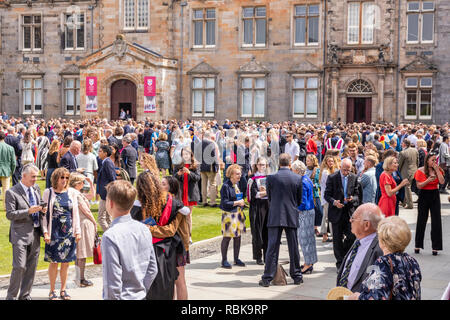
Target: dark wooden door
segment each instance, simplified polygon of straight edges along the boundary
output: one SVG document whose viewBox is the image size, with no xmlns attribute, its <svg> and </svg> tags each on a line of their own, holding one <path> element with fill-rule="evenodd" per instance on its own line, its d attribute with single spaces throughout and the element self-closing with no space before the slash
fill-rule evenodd
<svg viewBox="0 0 450 320">
<path fill-rule="evenodd" d="M 371 123 L 372 107 L 372 98 L 351 97 L 347 97 L 347 123 L 360 122 Z"/>
<path fill-rule="evenodd" d="M 365 114 L 365 121 L 363 121 L 367 124 L 372 122 L 371 118 L 372 116 L 372 98 L 368 98 L 366 99 Z"/>
<path fill-rule="evenodd" d="M 130 110 L 130 113 L 133 119 L 136 119 L 136 86 L 131 80 L 122 79 L 114 82 L 111 86 L 111 120 L 115 120 L 119 119 L 121 108 L 125 110 Z"/>
<path fill-rule="evenodd" d="M 355 98 L 349 97 L 347 97 L 347 123 L 353 123 L 354 121 L 354 116 L 355 102 Z"/>
</svg>

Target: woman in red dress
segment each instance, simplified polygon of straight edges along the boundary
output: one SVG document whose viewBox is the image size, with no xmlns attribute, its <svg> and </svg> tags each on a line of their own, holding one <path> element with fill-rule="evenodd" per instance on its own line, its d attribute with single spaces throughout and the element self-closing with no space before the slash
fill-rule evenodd
<svg viewBox="0 0 450 320">
<path fill-rule="evenodd" d="M 379 183 L 381 192 L 381 196 L 378 205 L 386 217 L 395 215 L 396 199 L 396 193 L 402 188 L 409 183 L 408 179 L 404 179 L 397 187 L 397 185 L 392 175 L 393 172 L 397 171 L 398 167 L 398 161 L 396 157 L 392 156 L 385 159 L 383 165 L 384 172 L 380 175 Z"/>
<path fill-rule="evenodd" d="M 200 200 L 200 193 L 198 185 L 200 178 L 200 173 L 199 168 L 195 162 L 193 153 L 189 149 L 183 148 L 181 152 L 182 159 L 182 163 L 174 168 L 174 175 L 180 182 L 180 186 L 183 204 L 190 209 L 190 214 L 186 217 L 189 227 L 191 234 L 192 232 L 192 213 L 193 207 L 197 205 Z"/>
</svg>

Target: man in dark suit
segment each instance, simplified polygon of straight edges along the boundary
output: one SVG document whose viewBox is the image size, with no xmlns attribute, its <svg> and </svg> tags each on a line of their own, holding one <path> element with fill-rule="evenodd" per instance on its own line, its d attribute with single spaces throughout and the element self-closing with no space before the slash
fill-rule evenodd
<svg viewBox="0 0 450 320">
<path fill-rule="evenodd" d="M 112 151 L 111 147 L 108 145 L 101 145 L 98 154 L 99 158 L 103 161 L 97 177 L 97 192 L 101 199 L 99 204 L 98 215 L 98 221 L 104 232 L 108 229 L 112 221 L 110 216 L 106 210 L 106 186 L 111 182 L 116 180 L 117 176 L 114 164 L 110 158 Z"/>
<path fill-rule="evenodd" d="M 144 139 L 143 146 L 146 153 L 150 153 L 150 150 L 152 142 L 151 138 L 153 133 L 153 124 L 147 123 L 145 124 L 144 135 Z"/>
<path fill-rule="evenodd" d="M 351 223 L 351 231 L 357 237 L 351 248 L 347 253 L 338 272 L 337 281 L 337 286 L 341 286 L 346 287 L 353 292 L 361 292 L 362 286 L 362 282 L 367 278 L 370 273 L 370 268 L 378 258 L 383 255 L 383 251 L 380 249 L 377 234 L 377 227 L 382 218 L 382 213 L 379 207 L 372 203 L 366 203 L 357 208 L 350 219 Z"/>
<path fill-rule="evenodd" d="M 63 167 L 69 170 L 69 172 L 74 172 L 76 171 L 82 173 L 86 169 L 82 168 L 78 168 L 78 165 L 76 160 L 76 156 L 80 153 L 81 149 L 81 143 L 78 141 L 72 141 L 70 145 L 69 151 L 65 153 L 63 157 L 61 159 L 59 165 L 59 167 Z"/>
<path fill-rule="evenodd" d="M 40 170 L 32 164 L 28 164 L 23 168 L 22 181 L 6 191 L 5 203 L 7 219 L 11 221 L 9 237 L 9 240 L 13 248 L 13 265 L 6 300 L 15 300 L 18 295 L 19 300 L 31 300 L 30 294 L 36 271 L 40 250 L 40 238 L 42 235 L 42 213 L 46 213 L 47 207 L 41 203 L 41 195 L 39 187 L 36 182 Z"/>
<path fill-rule="evenodd" d="M 15 154 L 16 158 L 16 167 L 12 176 L 12 185 L 14 186 L 20 181 L 21 177 L 22 166 L 21 163 L 22 147 L 19 138 L 15 136 L 15 127 L 10 126 L 7 130 L 8 131 L 8 135 L 4 138 L 5 143 L 13 147 L 14 149 Z"/>
<path fill-rule="evenodd" d="M 338 271 L 342 263 L 344 257 L 354 241 L 355 237 L 351 232 L 350 220 L 349 220 L 357 206 L 359 205 L 361 196 L 359 184 L 357 180 L 357 176 L 351 172 L 352 167 L 352 163 L 350 159 L 344 159 L 341 165 L 341 169 L 328 177 L 324 197 L 329 204 L 328 215 L 328 220 L 332 223 L 333 245 L 334 254 L 337 261 L 336 266 Z"/>
<path fill-rule="evenodd" d="M 134 184 L 134 182 L 136 178 L 136 163 L 138 156 L 136 150 L 131 144 L 132 140 L 129 135 L 128 135 L 123 138 L 122 142 L 124 147 L 121 154 L 121 161 L 122 167 L 128 174 L 129 175 L 131 184 Z"/>
<path fill-rule="evenodd" d="M 216 177 L 219 168 L 218 153 L 215 152 L 219 150 L 213 139 L 213 133 L 209 131 L 206 131 L 200 145 L 194 142 L 194 155 L 197 160 L 201 163 L 200 167 L 201 177 L 201 191 L 203 206 L 208 206 L 207 198 L 208 196 L 208 184 L 209 186 L 209 195 L 210 201 L 209 206 L 213 207 L 217 207 L 216 200 L 217 196 Z M 200 146 L 201 145 L 201 154 L 200 152 Z"/>
<path fill-rule="evenodd" d="M 280 242 L 283 229 L 286 235 L 290 259 L 290 275 L 296 285 L 303 283 L 300 262 L 300 257 L 298 245 L 297 230 L 299 226 L 299 212 L 298 207 L 301 203 L 302 197 L 302 178 L 288 169 L 292 157 L 288 154 L 284 153 L 280 155 L 279 162 L 280 170 L 276 174 L 267 176 L 266 184 L 269 203 L 269 209 L 267 226 L 268 228 L 268 246 L 265 261 L 265 270 L 262 279 L 259 283 L 260 286 L 268 287 L 276 274 L 278 262 Z"/>
</svg>

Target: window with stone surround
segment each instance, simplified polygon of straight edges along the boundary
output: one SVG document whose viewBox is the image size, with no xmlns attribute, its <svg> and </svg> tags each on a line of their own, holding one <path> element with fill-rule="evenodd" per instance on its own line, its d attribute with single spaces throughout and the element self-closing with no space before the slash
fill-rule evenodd
<svg viewBox="0 0 450 320">
<path fill-rule="evenodd" d="M 434 1 L 407 1 L 407 43 L 417 44 L 420 43 L 434 43 L 434 24 L 435 8 Z"/>
<path fill-rule="evenodd" d="M 192 78 L 192 84 L 191 88 L 192 96 L 192 115 L 202 117 L 213 117 L 215 113 L 215 104 L 216 82 L 216 77 L 202 77 L 196 76 Z"/>
<path fill-rule="evenodd" d="M 41 51 L 43 47 L 42 42 L 42 18 L 41 14 L 35 14 L 31 15 L 20 15 L 21 23 L 21 35 L 22 39 L 21 43 L 23 51 Z"/>
<path fill-rule="evenodd" d="M 294 46 L 317 46 L 319 43 L 319 28 L 320 6 L 319 4 L 314 4 L 312 5 L 296 5 L 294 8 L 294 23 L 295 27 L 294 40 Z"/>
<path fill-rule="evenodd" d="M 63 82 L 64 84 L 64 99 L 65 115 L 80 115 L 80 81 L 78 77 L 76 78 L 64 78 Z"/>
<path fill-rule="evenodd" d="M 65 29 L 64 40 L 65 50 L 83 50 L 85 46 L 85 13 L 71 13 L 64 15 L 64 31 Z"/>
<path fill-rule="evenodd" d="M 149 0 L 123 0 L 123 10 L 124 22 L 123 27 L 125 31 L 148 30 L 149 26 Z"/>
<path fill-rule="evenodd" d="M 245 75 L 240 77 L 241 117 L 248 118 L 260 118 L 265 117 L 266 96 L 267 94 L 266 88 L 267 88 L 265 75 L 259 76 L 249 76 Z"/>
<path fill-rule="evenodd" d="M 267 20 L 266 7 L 244 7 L 242 13 L 243 42 L 242 45 L 244 47 L 266 47 L 267 41 Z"/>
<path fill-rule="evenodd" d="M 23 114 L 42 114 L 43 102 L 42 104 L 43 85 L 43 81 L 42 77 L 37 78 L 33 77 L 28 78 L 22 78 L 22 104 L 23 104 L 22 108 Z"/>
<path fill-rule="evenodd" d="M 432 109 L 432 94 L 433 80 L 431 76 L 426 76 L 422 77 L 407 77 L 405 81 L 406 93 L 405 119 L 431 119 Z"/>
<path fill-rule="evenodd" d="M 319 78 L 314 76 L 298 76 L 294 75 L 292 78 L 292 96 L 293 116 L 297 118 L 317 118 L 318 114 L 318 96 Z"/>
<path fill-rule="evenodd" d="M 374 32 L 376 13 L 376 7 L 374 2 L 365 2 L 358 1 L 354 2 L 348 2 L 348 26 L 347 34 L 348 32 L 347 44 L 372 44 L 374 41 Z"/>
<path fill-rule="evenodd" d="M 193 18 L 192 23 L 194 32 L 193 33 L 193 48 L 208 48 L 215 47 L 216 43 L 216 10 L 213 8 L 208 8 L 204 9 L 193 9 Z"/>
</svg>

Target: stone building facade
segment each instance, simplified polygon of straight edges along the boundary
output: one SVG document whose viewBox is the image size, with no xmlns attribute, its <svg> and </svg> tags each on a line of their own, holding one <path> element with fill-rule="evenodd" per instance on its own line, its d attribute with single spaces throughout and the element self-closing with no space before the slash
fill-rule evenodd
<svg viewBox="0 0 450 320">
<path fill-rule="evenodd" d="M 331 120 L 354 121 L 413 121 L 441 123 L 449 121 L 450 83 L 450 63 L 446 57 L 450 44 L 450 4 L 444 0 L 327 0 L 95 0 L 8 0 L 0 2 L 1 24 L 1 110 L 11 115 L 78 118 L 96 115 L 115 120 L 124 107 L 137 119 L 197 118 L 202 119 L 298 120 L 305 123 Z M 156 113 L 144 113 L 144 79 L 148 76 L 156 77 Z M 97 77 L 97 113 L 86 112 L 86 77 Z"/>
</svg>

